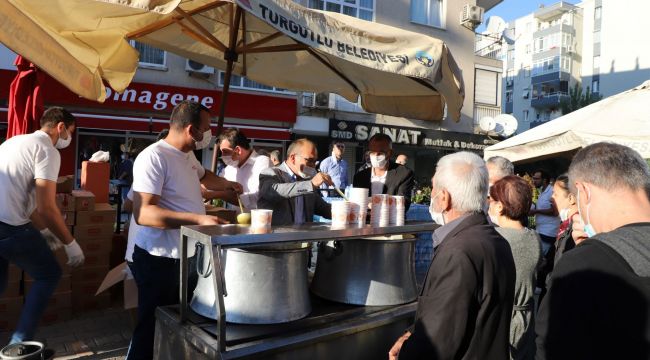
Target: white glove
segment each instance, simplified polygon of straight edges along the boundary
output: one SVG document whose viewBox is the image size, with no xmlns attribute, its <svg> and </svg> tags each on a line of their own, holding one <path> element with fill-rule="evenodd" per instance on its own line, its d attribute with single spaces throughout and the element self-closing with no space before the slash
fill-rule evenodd
<svg viewBox="0 0 650 360">
<path fill-rule="evenodd" d="M 41 234 L 45 239 L 46 240 L 48 245 L 52 251 L 55 251 L 60 248 L 63 247 L 63 244 L 58 237 L 51 232 L 48 228 L 44 228 L 46 229 L 40 230 Z"/>
<path fill-rule="evenodd" d="M 64 244 L 64 249 L 68 258 L 67 264 L 71 266 L 75 267 L 79 266 L 83 264 L 85 259 L 83 252 L 78 243 L 74 240 L 69 244 Z"/>
</svg>

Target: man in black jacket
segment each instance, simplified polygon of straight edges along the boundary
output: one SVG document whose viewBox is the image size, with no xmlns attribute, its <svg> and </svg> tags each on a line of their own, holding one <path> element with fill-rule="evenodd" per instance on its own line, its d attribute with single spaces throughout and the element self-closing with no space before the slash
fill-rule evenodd
<svg viewBox="0 0 650 360">
<path fill-rule="evenodd" d="M 516 272 L 512 253 L 508 242 L 500 236 L 488 222 L 483 210 L 488 188 L 488 174 L 484 161 L 473 153 L 460 152 L 440 158 L 432 183 L 432 197 L 430 211 L 434 220 L 441 225 L 433 234 L 435 253 L 420 293 L 414 327 L 398 339 L 388 355 L 390 359 L 449 359 L 509 359 L 509 328 L 513 304 Z"/>
<path fill-rule="evenodd" d="M 569 169 L 569 183 L 577 198 L 579 214 L 574 216 L 574 228 L 579 223 L 589 238 L 581 242 L 571 251 L 563 254 L 551 276 L 549 289 L 541 304 L 536 323 L 537 343 L 536 359 L 551 359 L 650 359 L 650 201 L 647 196 L 650 185 L 650 171 L 644 159 L 633 149 L 612 143 L 597 143 L 586 147 L 576 154 Z"/>
<path fill-rule="evenodd" d="M 393 154 L 391 138 L 385 134 L 379 133 L 371 137 L 369 141 L 368 149 L 371 165 L 371 167 L 356 173 L 353 179 L 353 187 L 366 188 L 370 190 L 370 195 L 379 194 L 400 195 L 405 197 L 405 209 L 407 212 L 410 205 L 411 193 L 414 183 L 414 176 L 413 171 L 404 166 L 390 161 L 390 159 Z"/>
</svg>

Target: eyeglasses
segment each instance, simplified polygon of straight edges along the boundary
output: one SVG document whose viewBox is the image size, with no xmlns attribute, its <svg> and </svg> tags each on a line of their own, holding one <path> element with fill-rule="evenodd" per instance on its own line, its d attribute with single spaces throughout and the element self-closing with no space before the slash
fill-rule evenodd
<svg viewBox="0 0 650 360">
<path fill-rule="evenodd" d="M 296 155 L 297 157 L 301 157 L 302 158 L 308 163 L 312 163 L 312 164 L 316 162 L 318 160 L 314 158 L 307 158 L 301 155 L 297 154 Z"/>
</svg>

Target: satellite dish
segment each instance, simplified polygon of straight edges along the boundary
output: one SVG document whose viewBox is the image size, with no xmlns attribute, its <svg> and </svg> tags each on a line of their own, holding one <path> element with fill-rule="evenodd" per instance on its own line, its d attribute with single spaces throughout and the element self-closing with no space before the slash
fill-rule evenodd
<svg viewBox="0 0 650 360">
<path fill-rule="evenodd" d="M 509 114 L 501 114 L 494 118 L 497 125 L 495 130 L 498 134 L 503 136 L 508 137 L 514 134 L 518 127 L 518 122 L 515 117 Z"/>
<path fill-rule="evenodd" d="M 515 38 L 514 29 L 510 28 L 512 29 L 506 29 L 502 32 L 501 36 L 504 41 L 509 45 L 514 45 L 516 39 Z"/>
<path fill-rule="evenodd" d="M 496 127 L 496 123 L 494 118 L 487 116 L 485 116 L 479 120 L 479 126 L 481 130 L 487 132 L 494 131 Z"/>
<path fill-rule="evenodd" d="M 501 35 L 504 30 L 506 29 L 507 25 L 507 24 L 504 19 L 498 16 L 492 16 L 487 19 L 487 23 L 486 30 L 489 34 L 497 35 Z"/>
</svg>

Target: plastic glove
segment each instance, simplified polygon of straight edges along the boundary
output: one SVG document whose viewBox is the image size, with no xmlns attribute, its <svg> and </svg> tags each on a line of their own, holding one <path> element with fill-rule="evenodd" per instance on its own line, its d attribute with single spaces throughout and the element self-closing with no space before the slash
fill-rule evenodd
<svg viewBox="0 0 650 360">
<path fill-rule="evenodd" d="M 64 249 L 68 258 L 67 264 L 74 267 L 80 266 L 84 263 L 85 257 L 82 250 L 74 238 L 70 244 L 64 244 Z"/>
<path fill-rule="evenodd" d="M 41 234 L 45 239 L 46 240 L 48 245 L 52 251 L 55 251 L 60 248 L 63 247 L 63 244 L 58 237 L 51 232 L 48 228 L 44 228 L 46 229 L 40 230 Z"/>
</svg>

